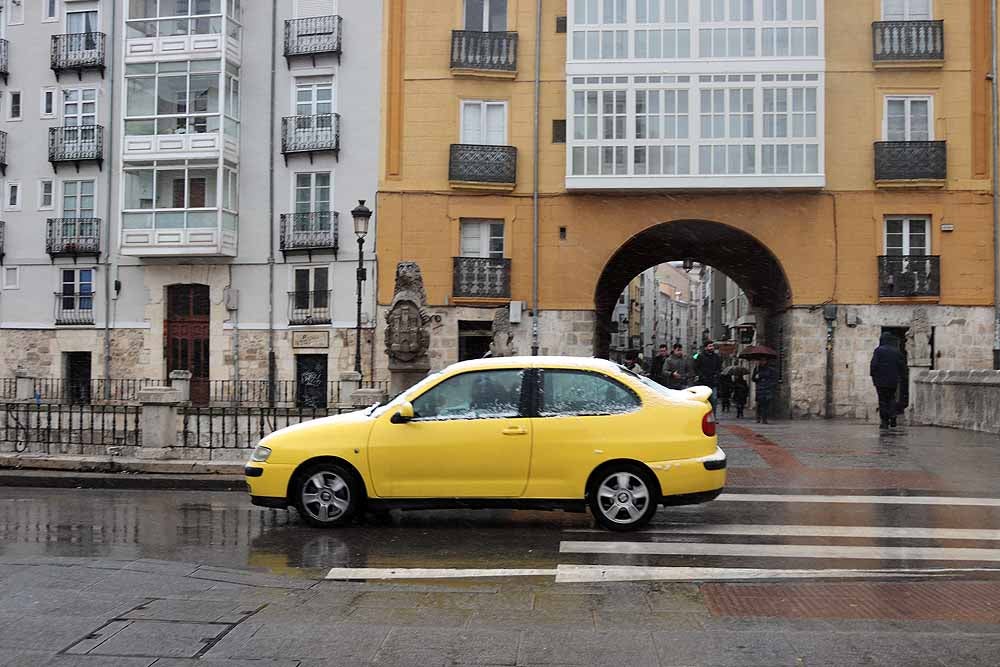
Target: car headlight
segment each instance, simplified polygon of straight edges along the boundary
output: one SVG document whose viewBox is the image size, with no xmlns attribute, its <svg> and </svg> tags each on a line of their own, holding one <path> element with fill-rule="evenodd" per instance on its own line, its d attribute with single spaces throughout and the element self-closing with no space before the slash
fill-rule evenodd
<svg viewBox="0 0 1000 667">
<path fill-rule="evenodd" d="M 271 448 L 261 445 L 257 445 L 254 450 L 251 457 L 251 461 L 258 462 L 266 462 L 272 452 Z"/>
</svg>

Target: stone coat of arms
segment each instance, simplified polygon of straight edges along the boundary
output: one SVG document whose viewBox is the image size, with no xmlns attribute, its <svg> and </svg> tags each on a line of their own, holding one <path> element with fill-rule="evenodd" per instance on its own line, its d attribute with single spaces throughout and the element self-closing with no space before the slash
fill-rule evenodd
<svg viewBox="0 0 1000 667">
<path fill-rule="evenodd" d="M 419 266 L 412 262 L 402 262 L 397 265 L 394 297 L 390 309 L 386 315 L 386 329 L 385 333 L 386 353 L 391 361 L 404 364 L 411 364 L 425 358 L 430 344 L 430 334 L 427 326 L 431 319 L 426 310 L 426 295 Z"/>
</svg>

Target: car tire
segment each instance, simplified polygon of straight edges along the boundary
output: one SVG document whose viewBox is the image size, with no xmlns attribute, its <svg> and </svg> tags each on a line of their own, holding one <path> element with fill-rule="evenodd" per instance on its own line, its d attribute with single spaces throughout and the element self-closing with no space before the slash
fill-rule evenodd
<svg viewBox="0 0 1000 667">
<path fill-rule="evenodd" d="M 296 477 L 292 490 L 292 501 L 302 519 L 311 526 L 322 528 L 330 528 L 342 526 L 349 523 L 358 512 L 364 501 L 364 488 L 354 471 L 347 467 L 334 463 L 319 463 L 303 470 Z"/>
<path fill-rule="evenodd" d="M 587 494 L 588 504 L 595 521 L 604 528 L 614 531 L 628 531 L 640 529 L 649 523 L 659 507 L 661 500 L 656 480 L 650 472 L 640 465 L 624 463 L 610 465 L 599 470 L 594 474 Z"/>
</svg>

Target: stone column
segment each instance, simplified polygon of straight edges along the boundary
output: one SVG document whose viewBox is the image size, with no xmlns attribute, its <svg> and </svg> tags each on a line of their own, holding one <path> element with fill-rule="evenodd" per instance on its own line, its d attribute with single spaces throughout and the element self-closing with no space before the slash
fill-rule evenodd
<svg viewBox="0 0 1000 667">
<path fill-rule="evenodd" d="M 169 373 L 170 386 L 179 392 L 181 397 L 180 402 L 186 402 L 190 401 L 190 393 L 192 372 L 184 370 L 176 370 Z"/>
<path fill-rule="evenodd" d="M 15 397 L 16 401 L 32 401 L 35 397 L 35 380 L 27 370 L 18 368 L 15 373 L 16 382 Z"/>
<path fill-rule="evenodd" d="M 180 390 L 174 387 L 149 387 L 138 391 L 138 399 L 142 406 L 141 422 L 142 438 L 142 447 L 137 450 L 138 458 L 165 458 L 168 450 L 177 445 L 178 407 L 184 402 Z"/>
</svg>

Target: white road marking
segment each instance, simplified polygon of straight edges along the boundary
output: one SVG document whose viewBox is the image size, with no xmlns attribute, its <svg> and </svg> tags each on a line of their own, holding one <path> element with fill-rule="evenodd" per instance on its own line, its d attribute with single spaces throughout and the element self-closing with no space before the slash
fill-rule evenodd
<svg viewBox="0 0 1000 667">
<path fill-rule="evenodd" d="M 901 560 L 930 560 L 1000 562 L 1000 549 L 916 547 L 873 547 L 806 545 L 724 544 L 657 542 L 564 542 L 560 546 L 560 553 L 634 555 L 684 555 L 799 558 Z"/>
<path fill-rule="evenodd" d="M 553 576 L 557 573 L 555 569 L 480 569 L 434 568 L 332 568 L 325 578 L 339 580 L 388 579 L 436 579 L 541 576 Z"/>
<path fill-rule="evenodd" d="M 671 524 L 663 528 L 642 530 L 642 534 L 687 535 L 747 535 L 770 536 L 860 538 L 965 540 L 1000 541 L 1000 530 L 908 527 L 844 526 L 728 524 L 717 525 Z M 565 529 L 569 533 L 606 533 L 600 529 Z"/>
<path fill-rule="evenodd" d="M 643 581 L 721 581 L 811 579 L 852 579 L 897 577 L 924 577 L 934 575 L 948 575 L 975 572 L 1000 572 L 1000 569 L 982 568 L 917 570 L 911 569 L 861 570 L 841 569 L 813 570 L 779 569 L 665 567 L 606 566 L 598 565 L 573 565 L 559 564 L 555 583 L 585 583 Z"/>
<path fill-rule="evenodd" d="M 880 504 L 899 505 L 927 505 L 1000 507 L 1000 498 L 984 498 L 933 496 L 885 496 L 821 495 L 801 494 L 797 495 L 773 494 L 724 493 L 713 502 L 747 502 L 814 503 Z"/>
</svg>

